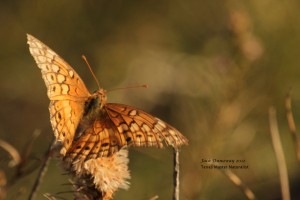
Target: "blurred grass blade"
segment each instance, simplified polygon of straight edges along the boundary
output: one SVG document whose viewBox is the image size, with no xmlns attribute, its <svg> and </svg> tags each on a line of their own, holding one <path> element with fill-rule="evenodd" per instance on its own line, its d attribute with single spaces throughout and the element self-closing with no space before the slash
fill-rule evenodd
<svg viewBox="0 0 300 200">
<path fill-rule="evenodd" d="M 254 194 L 250 188 L 231 170 L 229 169 L 220 169 L 221 172 L 235 185 L 242 191 L 247 198 L 249 200 L 255 200 L 256 198 Z M 215 162 L 213 163 L 216 165 L 220 165 L 219 163 Z"/>
<path fill-rule="evenodd" d="M 279 176 L 281 185 L 282 199 L 285 200 L 290 200 L 289 183 L 288 179 L 287 168 L 285 158 L 282 147 L 279 133 L 277 119 L 276 115 L 276 111 L 274 107 L 270 107 L 269 112 L 269 120 L 271 137 L 276 159 L 279 172 Z"/>
<path fill-rule="evenodd" d="M 31 200 L 33 200 L 35 198 L 38 188 L 41 183 L 44 176 L 45 175 L 48 168 L 49 162 L 50 164 L 51 152 L 51 148 L 54 141 L 49 146 L 44 156 L 43 162 L 41 167 L 39 171 L 33 186 L 32 188 L 28 199 Z"/>
<path fill-rule="evenodd" d="M 12 159 L 9 163 L 9 166 L 12 167 L 19 165 L 21 161 L 21 157 L 17 150 L 11 145 L 5 141 L 0 139 L 0 147 L 1 147 L 8 152 Z"/>
<path fill-rule="evenodd" d="M 155 196 L 149 199 L 150 200 L 157 200 L 159 198 L 158 195 Z"/>
<path fill-rule="evenodd" d="M 300 160 L 300 142 L 299 138 L 297 134 L 296 127 L 293 115 L 292 108 L 291 95 L 289 91 L 285 99 L 285 101 L 286 115 L 289 129 L 291 133 L 295 144 L 297 158 L 299 162 Z"/>
<path fill-rule="evenodd" d="M 246 197 L 250 200 L 255 200 L 256 198 L 254 194 L 250 188 L 245 184 L 242 181 L 239 177 L 230 170 L 228 169 L 224 170 L 221 170 L 230 180 L 231 181 L 238 187 L 242 190 Z"/>
</svg>

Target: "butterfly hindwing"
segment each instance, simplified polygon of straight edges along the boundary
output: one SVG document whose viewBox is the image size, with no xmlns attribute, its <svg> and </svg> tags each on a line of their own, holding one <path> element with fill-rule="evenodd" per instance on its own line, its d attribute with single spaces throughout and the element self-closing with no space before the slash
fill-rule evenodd
<svg viewBox="0 0 300 200">
<path fill-rule="evenodd" d="M 119 134 L 124 135 L 126 141 L 131 142 L 135 146 L 150 146 L 163 147 L 164 144 L 169 145 L 176 147 L 187 143 L 187 139 L 177 130 L 168 124 L 157 118 L 139 109 L 127 105 L 112 103 L 107 103 L 104 107 L 113 123 L 117 127 Z"/>
<path fill-rule="evenodd" d="M 110 156 L 115 153 L 123 147 L 127 145 L 126 141 L 123 135 L 119 134 L 116 128 L 109 118 L 103 118 L 101 119 L 97 118 L 88 126 L 80 125 L 81 129 L 80 133 L 76 133 L 81 136 L 76 138 L 72 146 L 67 153 L 69 157 L 75 160 L 87 160 L 92 158 L 105 157 Z"/>
</svg>

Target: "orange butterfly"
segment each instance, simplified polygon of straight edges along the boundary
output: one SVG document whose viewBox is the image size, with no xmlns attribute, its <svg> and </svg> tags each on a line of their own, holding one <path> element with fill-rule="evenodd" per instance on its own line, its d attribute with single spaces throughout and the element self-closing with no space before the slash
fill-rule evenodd
<svg viewBox="0 0 300 200">
<path fill-rule="evenodd" d="M 106 103 L 107 100 L 106 91 L 101 89 L 91 94 L 86 87 L 83 81 L 71 66 L 52 50 L 40 41 L 32 36 L 28 34 L 28 42 L 30 51 L 40 69 L 48 91 L 47 93 L 50 100 L 49 110 L 52 127 L 57 141 L 62 143 L 62 148 L 60 152 L 63 156 L 67 155 L 74 159 L 88 159 L 107 156 L 111 155 L 124 146 L 131 144 L 134 146 L 150 146 L 163 147 L 163 143 L 177 147 L 188 143 L 188 140 L 177 130 L 168 124 L 157 118 L 139 109 L 126 105 L 114 103 Z"/>
<path fill-rule="evenodd" d="M 30 51 L 42 73 L 47 89 L 47 93 L 50 100 L 49 110 L 51 123 L 57 143 L 61 145 L 60 153 L 75 172 L 80 175 L 92 174 L 94 178 L 94 183 L 96 186 L 105 185 L 99 189 L 111 195 L 119 187 L 126 188 L 128 182 L 124 181 L 130 177 L 127 167 L 127 151 L 119 150 L 123 147 L 131 145 L 136 146 L 149 146 L 162 147 L 166 144 L 176 148 L 184 144 L 188 145 L 188 140 L 177 130 L 168 124 L 157 118 L 139 109 L 126 105 L 114 103 L 106 103 L 107 100 L 106 91 L 101 89 L 91 94 L 86 87 L 83 81 L 71 66 L 52 50 L 36 38 L 28 34 L 27 36 Z M 115 181 L 119 178 L 116 184 L 109 185 L 107 180 Z M 103 173 L 107 176 L 109 174 L 111 175 L 110 179 L 104 178 Z M 111 173 L 105 172 L 105 169 L 110 169 Z"/>
</svg>

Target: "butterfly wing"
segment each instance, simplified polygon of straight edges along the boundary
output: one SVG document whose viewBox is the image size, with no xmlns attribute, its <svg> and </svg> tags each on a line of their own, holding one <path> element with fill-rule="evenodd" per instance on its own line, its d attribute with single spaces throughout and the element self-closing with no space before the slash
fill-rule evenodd
<svg viewBox="0 0 300 200">
<path fill-rule="evenodd" d="M 170 145 L 176 147 L 186 144 L 188 144 L 188 140 L 176 129 L 170 125 L 163 121 L 149 114 L 142 110 L 127 105 L 112 103 L 106 103 L 105 107 L 110 119 L 118 130 L 118 134 L 123 135 L 128 143 L 132 143 L 134 147 L 135 146 L 144 146 L 151 147 L 149 146 L 162 147 L 165 145 Z"/>
<path fill-rule="evenodd" d="M 72 146 L 68 152 L 68 157 L 72 160 L 79 160 L 81 161 L 93 158 L 104 157 L 109 156 L 120 150 L 122 147 L 130 145 L 136 146 L 157 147 L 163 147 L 164 145 L 169 145 L 176 147 L 186 144 L 188 144 L 188 140 L 177 130 L 168 124 L 157 118 L 141 110 L 127 105 L 111 103 L 108 103 L 103 106 L 101 118 L 93 120 L 92 124 L 85 127 L 77 141 Z"/>
<path fill-rule="evenodd" d="M 47 93 L 50 100 L 49 110 L 50 112 L 50 118 L 52 126 L 57 142 L 61 142 L 63 146 L 61 154 L 65 155 L 73 140 L 75 132 L 84 111 L 84 104 L 86 100 L 90 95 L 90 94 L 85 85 L 79 76 L 71 66 L 52 50 L 50 48 L 34 37 L 28 34 L 27 37 L 30 51 L 42 73 L 42 76 L 45 82 L 47 89 Z"/>
<path fill-rule="evenodd" d="M 92 124 L 83 128 L 81 132 L 80 137 L 76 138 L 71 147 L 68 151 L 65 159 L 69 159 L 72 162 L 77 161 L 81 162 L 90 159 L 94 159 L 100 157 L 106 157 L 110 156 L 119 151 L 122 147 L 127 145 L 127 143 L 124 136 L 119 134 L 117 129 L 111 121 L 110 119 L 106 118 L 101 119 L 93 120 Z"/>
</svg>

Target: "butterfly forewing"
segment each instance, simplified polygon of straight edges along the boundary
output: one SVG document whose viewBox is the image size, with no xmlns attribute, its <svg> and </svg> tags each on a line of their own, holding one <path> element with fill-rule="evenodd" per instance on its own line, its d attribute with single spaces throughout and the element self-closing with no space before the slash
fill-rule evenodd
<svg viewBox="0 0 300 200">
<path fill-rule="evenodd" d="M 28 34 L 28 42 L 30 51 L 42 73 L 42 75 L 48 90 L 48 96 L 50 100 L 54 100 L 69 99 L 77 101 L 83 98 L 81 101 L 85 101 L 90 94 L 82 80 L 73 68 L 51 49 L 40 41 L 32 36 Z"/>
<path fill-rule="evenodd" d="M 86 100 L 90 95 L 90 94 L 80 77 L 70 65 L 63 60 L 63 59 L 47 46 L 37 39 L 30 35 L 27 35 L 29 47 L 30 51 L 42 73 L 42 76 L 46 84 L 48 97 L 51 101 L 49 107 L 51 124 L 57 141 L 62 143 L 63 147 L 61 152 L 63 156 L 72 143 L 75 132 L 84 111 L 84 104 Z"/>
</svg>

